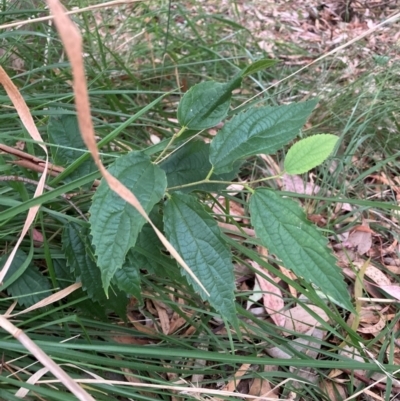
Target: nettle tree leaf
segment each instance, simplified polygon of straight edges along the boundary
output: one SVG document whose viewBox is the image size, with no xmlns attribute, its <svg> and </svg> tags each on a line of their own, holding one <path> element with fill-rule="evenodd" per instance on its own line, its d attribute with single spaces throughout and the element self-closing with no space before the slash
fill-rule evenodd
<svg viewBox="0 0 400 401">
<path fill-rule="evenodd" d="M 95 261 L 95 257 L 90 242 L 89 227 L 77 223 L 69 222 L 64 227 L 62 237 L 62 247 L 70 270 L 74 275 L 76 279 L 82 283 L 82 288 L 88 295 L 91 300 L 101 302 L 106 300 L 106 297 L 103 288 L 100 271 Z"/>
<path fill-rule="evenodd" d="M 143 302 L 141 288 L 141 280 L 140 271 L 138 267 L 137 261 L 134 253 L 130 251 L 127 255 L 125 262 L 121 269 L 118 269 L 115 274 L 113 280 L 116 284 L 119 289 L 124 291 L 128 294 L 134 296 L 138 300 L 141 305 Z"/>
<path fill-rule="evenodd" d="M 16 253 L 9 269 L 4 279 L 4 284 L 15 274 L 19 277 L 7 286 L 6 290 L 8 294 L 17 299 L 19 305 L 26 307 L 29 307 L 51 295 L 51 285 L 49 281 L 31 261 L 21 275 L 18 271 L 24 264 L 27 260 L 28 256 L 24 251 L 18 249 Z M 0 270 L 2 269 L 8 258 L 9 254 L 5 254 L 0 259 Z"/>
<path fill-rule="evenodd" d="M 150 224 L 146 223 L 139 234 L 135 245 L 128 253 L 127 257 L 130 256 L 131 260 L 135 261 L 135 265 L 139 270 L 143 270 L 152 275 L 173 280 L 182 282 L 184 279 L 180 273 L 180 269 L 178 266 L 165 251 L 165 248 L 159 238 Z M 164 232 L 163 217 L 158 209 L 158 204 L 149 215 L 151 220 L 161 232 Z"/>
<path fill-rule="evenodd" d="M 208 301 L 220 314 L 234 324 L 237 320 L 234 298 L 235 283 L 230 253 L 223 240 L 217 222 L 205 210 L 195 197 L 180 193 L 173 193 L 167 202 L 164 211 L 164 222 L 165 232 L 168 239 L 180 254 L 211 296 L 208 296 L 186 271 L 182 270 L 188 281 L 200 294 L 203 299 Z"/>
<path fill-rule="evenodd" d="M 128 255 L 132 254 L 131 259 L 135 260 L 135 264 L 138 269 L 144 269 L 152 273 L 162 276 L 163 268 L 158 261 L 164 258 L 171 259 L 160 251 L 165 248 L 164 247 L 151 226 L 147 222 L 143 227 L 139 235 L 135 245 L 128 253 Z M 150 217 L 154 223 L 152 216 Z"/>
<path fill-rule="evenodd" d="M 279 62 L 279 60 L 267 59 L 260 59 L 262 60 L 258 60 L 247 67 L 243 70 L 241 74 L 243 77 L 254 74 L 255 73 L 271 67 L 275 65 Z"/>
<path fill-rule="evenodd" d="M 107 321 L 108 310 L 111 310 L 119 315 L 122 319 L 126 319 L 126 308 L 128 301 L 127 293 L 113 286 L 107 298 L 103 290 L 100 271 L 95 262 L 95 259 L 90 241 L 89 229 L 87 225 L 82 225 L 74 223 L 68 223 L 64 228 L 62 236 L 63 248 L 66 259 L 56 259 L 53 261 L 58 283 L 64 288 L 76 281 L 81 281 L 82 287 L 68 296 L 69 301 L 80 301 L 77 305 L 81 314 Z M 88 295 L 88 299 L 81 299 L 84 295 Z"/>
<path fill-rule="evenodd" d="M 326 294 L 349 310 L 353 310 L 347 288 L 336 264 L 336 260 L 327 246 L 327 240 L 307 219 L 303 211 L 294 201 L 282 197 L 269 189 L 257 189 L 250 199 L 251 222 L 255 229 L 257 236 L 265 246 L 283 262 L 284 266 L 292 270 L 295 274 L 316 285 Z"/>
<path fill-rule="evenodd" d="M 292 175 L 304 173 L 321 164 L 328 158 L 334 149 L 339 138 L 337 136 L 330 134 L 317 134 L 301 140 L 292 146 L 289 150 L 285 159 L 284 168 L 287 173 Z"/>
<path fill-rule="evenodd" d="M 179 122 L 181 126 L 193 130 L 200 130 L 212 127 L 216 125 L 223 120 L 228 113 L 231 101 L 232 91 L 240 86 L 243 78 L 239 75 L 227 83 L 219 83 L 212 81 L 203 82 L 194 86 L 187 91 L 181 100 L 178 107 L 177 116 Z"/>
<path fill-rule="evenodd" d="M 66 258 L 62 259 L 53 259 L 53 265 L 55 274 L 57 281 L 58 286 L 62 289 L 63 289 L 76 282 L 74 275 L 71 275 L 70 269 L 67 265 L 67 261 Z"/>
<path fill-rule="evenodd" d="M 195 182 L 200 181 L 206 178 L 212 167 L 209 158 L 210 145 L 201 141 L 193 140 L 175 152 L 166 160 L 160 166 L 166 173 L 169 188 L 176 187 Z M 189 192 L 197 190 L 211 192 L 220 190 L 227 187 L 225 184 L 201 184 L 179 189 L 182 192 Z M 222 174 L 214 174 L 209 178 L 212 180 L 230 181 L 235 177 L 238 171 L 238 166 L 235 166 L 232 171 Z"/>
<path fill-rule="evenodd" d="M 87 294 L 81 287 L 75 291 L 68 295 L 68 301 L 75 301 L 80 300 L 76 306 L 80 309 L 79 313 L 82 315 L 86 315 L 92 318 L 97 318 L 101 320 L 107 320 L 106 312 L 104 308 L 99 308 L 99 303 L 88 298 L 89 299 L 81 300 Z M 53 261 L 54 269 L 57 280 L 58 285 L 63 289 L 70 285 L 76 282 L 75 274 L 71 274 L 70 268 L 66 259 L 54 259 Z M 100 277 L 100 272 L 98 268 L 98 274 Z M 102 290 L 104 298 L 105 298 L 104 290 L 103 292 Z"/>
<path fill-rule="evenodd" d="M 51 143 L 59 146 L 51 146 L 51 153 L 55 164 L 62 166 L 68 166 L 83 154 L 87 149 L 83 141 L 76 116 L 63 114 L 58 115 L 51 115 L 49 120 L 48 129 L 48 135 Z M 92 158 L 85 161 L 65 179 L 67 181 L 71 181 L 82 177 L 97 170 L 97 168 Z"/>
<path fill-rule="evenodd" d="M 110 282 L 116 271 L 122 267 L 128 250 L 135 245 L 138 235 L 146 221 L 135 208 L 126 202 L 117 194 L 109 189 L 107 183 L 103 180 L 94 196 L 90 211 L 91 232 L 97 257 L 97 263 L 101 271 L 103 286 L 106 292 Z M 134 193 L 147 214 L 163 196 L 166 188 L 166 177 L 164 171 L 159 167 L 151 162 L 148 156 L 140 152 L 132 152 L 118 158 L 109 168 L 109 172 L 117 178 Z"/>
<path fill-rule="evenodd" d="M 214 168 L 215 173 L 225 173 L 232 170 L 233 163 L 246 157 L 262 153 L 267 154 L 273 153 L 296 137 L 317 103 L 317 99 L 304 102 L 280 106 L 256 108 L 251 109 L 237 115 L 231 120 L 220 130 L 211 143 L 210 154 L 210 160 Z"/>
</svg>

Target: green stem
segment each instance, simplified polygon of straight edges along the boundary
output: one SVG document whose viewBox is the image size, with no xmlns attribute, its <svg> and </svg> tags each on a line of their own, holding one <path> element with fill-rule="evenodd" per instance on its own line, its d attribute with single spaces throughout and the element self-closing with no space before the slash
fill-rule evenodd
<svg viewBox="0 0 400 401">
<path fill-rule="evenodd" d="M 180 189 L 183 188 L 199 185 L 204 184 L 226 184 L 224 185 L 239 184 L 244 185 L 244 183 L 238 182 L 224 181 L 214 180 L 204 179 L 199 181 L 186 184 L 185 184 L 178 186 L 167 188 L 167 191 Z"/>
<path fill-rule="evenodd" d="M 243 183 L 244 187 L 245 188 L 252 194 L 254 194 L 255 190 L 248 185 L 244 184 Z"/>
<path fill-rule="evenodd" d="M 274 176 L 271 176 L 256 180 L 247 182 L 246 185 L 251 185 L 257 183 L 266 181 L 274 179 L 281 178 L 284 174 L 286 172 L 281 172 L 281 173 Z M 246 184 L 242 183 L 240 184 L 244 185 Z"/>
<path fill-rule="evenodd" d="M 273 179 L 280 178 L 284 174 L 283 172 L 277 175 L 264 178 L 252 181 L 246 182 L 218 181 L 220 180 L 209 180 L 209 178 L 212 174 L 213 173 L 213 169 L 211 169 L 206 178 L 202 180 L 178 186 L 172 187 L 167 188 L 167 191 L 180 189 L 203 184 L 207 183 L 212 184 L 223 184 L 227 185 L 236 184 L 242 185 L 248 190 L 253 193 L 254 191 L 250 186 L 250 185 L 261 182 L 266 181 Z"/>
<path fill-rule="evenodd" d="M 156 159 L 154 163 L 156 164 L 160 161 L 167 151 L 170 146 L 172 145 L 176 138 L 177 138 L 181 135 L 186 131 L 187 127 L 182 127 L 179 132 L 173 135 L 167 145 Z"/>
<path fill-rule="evenodd" d="M 211 177 L 213 173 L 214 169 L 214 167 L 212 167 L 210 171 L 207 175 L 205 179 L 206 180 L 208 181 Z"/>
</svg>

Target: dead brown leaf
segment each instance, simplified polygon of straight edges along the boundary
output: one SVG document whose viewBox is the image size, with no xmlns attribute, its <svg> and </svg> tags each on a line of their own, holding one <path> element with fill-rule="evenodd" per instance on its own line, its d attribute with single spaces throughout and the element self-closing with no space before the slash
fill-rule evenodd
<svg viewBox="0 0 400 401">
<path fill-rule="evenodd" d="M 365 274 L 365 275 L 375 282 L 378 286 L 391 286 L 392 284 L 388 276 L 383 273 L 382 271 L 371 264 L 370 263 L 366 269 Z M 354 266 L 358 269 L 362 266 L 362 262 L 354 262 Z"/>
<path fill-rule="evenodd" d="M 398 285 L 380 285 L 379 288 L 386 292 L 391 296 L 397 300 L 400 300 L 400 286 Z"/>
<path fill-rule="evenodd" d="M 381 315 L 379 320 L 376 324 L 364 327 L 359 327 L 357 330 L 358 332 L 366 334 L 371 334 L 376 335 L 382 331 L 386 325 L 386 318 L 382 315 Z"/>
<path fill-rule="evenodd" d="M 286 316 L 282 313 L 284 308 L 284 303 L 282 293 L 278 286 L 274 282 L 270 274 L 263 268 L 259 264 L 254 261 L 249 262 L 256 271 L 256 280 L 258 281 L 260 288 L 263 292 L 263 301 L 265 309 L 272 319 L 277 326 L 284 327 Z M 268 280 L 262 276 L 270 277 L 270 280 Z"/>
<path fill-rule="evenodd" d="M 306 309 L 299 305 L 284 312 L 286 316 L 285 325 L 285 329 L 299 333 L 304 333 L 311 329 L 315 327 L 319 327 L 320 324 L 317 319 L 313 316 L 312 316 Z M 322 321 L 328 322 L 329 318 L 325 311 L 317 306 L 313 305 L 308 305 L 308 308 L 314 312 Z M 284 330 L 283 335 L 292 335 Z"/>
<path fill-rule="evenodd" d="M 168 314 L 166 310 L 160 303 L 153 299 L 153 303 L 157 311 L 163 334 L 167 335 L 170 331 L 170 320 Z"/>
<path fill-rule="evenodd" d="M 130 322 L 139 332 L 153 336 L 157 336 L 157 332 L 154 328 L 143 325 L 140 321 L 138 321 L 134 315 L 130 312 L 128 312 L 127 315 L 128 319 Z"/>
<path fill-rule="evenodd" d="M 246 374 L 249 369 L 251 365 L 249 364 L 242 364 L 238 371 L 234 374 L 234 378 L 227 383 L 221 390 L 224 391 L 228 391 L 232 392 L 235 391 L 240 382 L 242 377 Z"/>
<path fill-rule="evenodd" d="M 129 335 L 122 335 L 116 334 L 111 336 L 112 339 L 118 343 L 124 344 L 127 345 L 147 345 L 151 342 L 147 339 L 139 338 Z"/>
<path fill-rule="evenodd" d="M 270 382 L 268 380 L 261 378 L 255 378 L 251 384 L 249 390 L 248 394 L 253 396 L 262 397 L 261 400 L 262 401 L 265 399 L 271 399 L 271 400 L 279 398 L 278 393 L 278 389 L 274 389 Z M 272 366 L 264 366 L 263 369 L 264 372 L 269 372 L 277 370 L 277 368 Z"/>
<path fill-rule="evenodd" d="M 320 385 L 322 390 L 326 395 L 329 400 L 334 401 L 342 401 L 347 398 L 347 393 L 344 385 L 327 380 L 323 380 Z"/>
<path fill-rule="evenodd" d="M 228 205 L 226 204 L 225 197 L 220 197 L 219 196 L 218 201 L 222 206 L 222 207 L 218 204 L 216 203 L 213 207 L 213 212 L 217 214 L 227 215 L 232 216 L 232 218 L 236 221 L 242 221 L 244 216 L 245 216 L 244 208 L 236 202 L 235 202 L 231 200 L 229 201 Z M 226 210 L 226 206 L 228 206 L 228 209 Z"/>
<path fill-rule="evenodd" d="M 170 326 L 168 334 L 173 334 L 183 326 L 186 324 L 187 320 L 184 318 L 178 315 L 174 315 L 171 319 L 170 324 Z"/>
<path fill-rule="evenodd" d="M 305 183 L 303 179 L 299 175 L 294 175 L 284 174 L 282 178 L 284 190 L 301 194 L 313 195 L 317 194 L 320 190 L 319 186 L 311 182 Z"/>
<path fill-rule="evenodd" d="M 358 253 L 361 255 L 365 254 L 371 249 L 372 243 L 372 235 L 376 233 L 371 229 L 367 223 L 363 223 L 365 224 L 354 226 L 351 231 L 347 235 L 347 240 L 343 241 L 342 245 L 347 248 L 356 248 Z"/>
</svg>

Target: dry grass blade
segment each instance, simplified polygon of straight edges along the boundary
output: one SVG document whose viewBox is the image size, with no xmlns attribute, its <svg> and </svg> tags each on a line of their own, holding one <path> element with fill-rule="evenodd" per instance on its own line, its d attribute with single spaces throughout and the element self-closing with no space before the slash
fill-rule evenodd
<svg viewBox="0 0 400 401">
<path fill-rule="evenodd" d="M 39 309 L 45 307 L 54 303 L 66 297 L 73 292 L 82 287 L 82 283 L 78 282 L 80 283 L 75 283 L 58 292 L 47 297 L 26 309 L 10 316 L 11 317 L 15 317 L 15 316 L 27 313 L 33 310 Z"/>
<path fill-rule="evenodd" d="M 58 379 L 81 401 L 95 401 L 93 397 L 89 394 L 67 375 L 67 373 L 59 366 L 35 344 L 26 334 L 15 326 L 4 317 L 0 315 L 0 326 L 14 337 L 29 351 L 34 355 L 37 360 L 41 362 L 43 366 L 49 369 L 54 375 Z"/>
<path fill-rule="evenodd" d="M 102 380 L 94 379 L 77 379 L 75 382 L 85 384 L 100 384 L 119 385 L 129 387 L 138 387 L 152 389 L 167 389 L 170 391 L 178 391 L 182 394 L 191 394 L 195 393 L 207 395 L 230 397 L 236 397 L 242 399 L 269 401 L 269 399 L 272 401 L 277 399 L 273 398 L 268 398 L 268 394 L 261 397 L 259 396 L 223 390 L 194 387 L 186 387 L 174 385 L 129 382 L 125 381 L 112 380 L 100 379 Z M 269 391 L 273 391 L 290 381 L 295 381 L 300 383 L 309 384 L 305 381 L 290 379 L 284 379 L 284 381 Z M 46 384 L 57 383 L 57 380 L 46 380 L 39 380 L 37 384 Z"/>
<path fill-rule="evenodd" d="M 39 379 L 43 376 L 48 373 L 49 369 L 45 367 L 45 368 L 40 369 L 31 376 L 30 377 L 27 381 L 28 385 L 29 384 L 35 385 Z M 16 393 L 15 396 L 20 398 L 24 398 L 29 392 L 29 389 L 21 387 Z"/>
<path fill-rule="evenodd" d="M 112 190 L 116 192 L 119 196 L 134 207 L 145 219 L 152 227 L 163 244 L 170 253 L 178 262 L 191 276 L 208 295 L 209 294 L 202 284 L 194 274 L 186 263 L 166 238 L 157 228 L 150 219 L 135 195 L 117 179 L 108 172 L 101 162 L 94 132 L 90 109 L 89 99 L 86 82 L 83 59 L 82 38 L 77 28 L 67 15 L 64 8 L 58 0 L 48 0 L 49 7 L 54 16 L 54 20 L 72 67 L 73 81 L 73 86 L 79 126 L 83 139 L 102 175 Z"/>
<path fill-rule="evenodd" d="M 44 151 L 46 155 L 46 159 L 42 175 L 40 179 L 34 194 L 34 198 L 40 196 L 43 192 L 48 170 L 48 155 L 47 148 L 43 145 L 43 141 L 30 113 L 29 109 L 19 91 L 2 67 L 0 65 L 0 81 L 6 91 L 7 94 L 11 100 L 24 126 L 32 138 L 39 143 L 39 145 Z M 19 238 L 0 273 L 0 285 L 1 285 L 5 276 L 24 237 L 32 224 L 39 209 L 40 205 L 30 208 L 21 233 Z"/>
</svg>

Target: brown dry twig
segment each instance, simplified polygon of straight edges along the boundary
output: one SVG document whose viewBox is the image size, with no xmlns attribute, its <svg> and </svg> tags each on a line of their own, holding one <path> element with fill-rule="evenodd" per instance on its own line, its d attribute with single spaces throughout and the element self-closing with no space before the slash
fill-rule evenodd
<svg viewBox="0 0 400 401">
<path fill-rule="evenodd" d="M 11 161 L 13 164 L 18 165 L 36 172 L 43 173 L 45 166 L 46 162 L 42 159 L 34 156 L 15 148 L 2 144 L 0 144 L 0 151 L 7 154 L 17 157 L 19 159 Z M 64 168 L 48 163 L 48 174 L 55 177 L 59 174 L 64 171 Z"/>
</svg>

